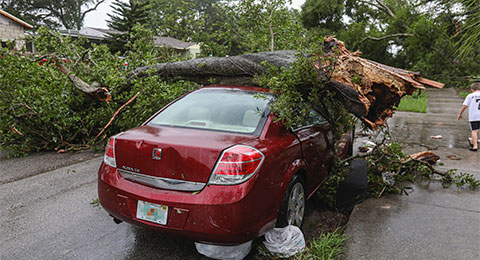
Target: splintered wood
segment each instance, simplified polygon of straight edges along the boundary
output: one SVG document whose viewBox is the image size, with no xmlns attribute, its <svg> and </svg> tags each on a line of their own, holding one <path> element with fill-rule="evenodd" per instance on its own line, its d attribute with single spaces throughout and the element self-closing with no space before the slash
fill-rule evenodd
<svg viewBox="0 0 480 260">
<path fill-rule="evenodd" d="M 435 164 L 440 158 L 438 155 L 430 151 L 423 151 L 425 152 L 421 152 L 409 155 L 411 156 L 409 157 L 413 159 L 425 161 L 431 164 Z"/>
<path fill-rule="evenodd" d="M 364 105 L 365 111 L 365 115 L 361 118 L 370 128 L 375 129 L 383 125 L 386 118 L 391 117 L 393 113 L 393 107 L 398 105 L 402 97 L 406 95 L 411 95 L 416 89 L 423 89 L 427 86 L 437 88 L 443 88 L 444 84 L 431 80 L 423 78 L 420 73 L 409 71 L 388 66 L 366 59 L 359 57 L 360 52 L 351 52 L 346 49 L 344 43 L 332 37 L 327 37 L 325 41 L 324 48 L 326 55 L 335 56 L 335 64 L 321 64 L 323 72 L 328 74 L 331 81 L 350 88 L 354 90 L 358 95 L 356 98 Z M 340 87 L 339 91 L 343 91 Z"/>
</svg>

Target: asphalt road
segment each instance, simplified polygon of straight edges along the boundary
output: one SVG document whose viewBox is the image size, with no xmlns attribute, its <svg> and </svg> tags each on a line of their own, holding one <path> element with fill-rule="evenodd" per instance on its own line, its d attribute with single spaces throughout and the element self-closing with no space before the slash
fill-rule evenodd
<svg viewBox="0 0 480 260">
<path fill-rule="evenodd" d="M 66 154 L 48 153 L 21 158 L 7 159 L 5 152 L 0 152 L 0 260 L 44 259 L 48 260 L 59 259 L 103 260 L 114 259 L 163 259 L 167 260 L 176 259 L 209 259 L 198 253 L 192 241 L 160 234 L 132 226 L 126 223 L 115 224 L 102 207 L 90 204 L 97 198 L 97 172 L 103 157 L 103 153 L 90 151 Z M 331 232 L 348 220 L 344 214 L 327 210 L 314 200 L 308 200 L 303 227 L 304 234 L 307 241 L 324 232 Z M 269 259 L 258 252 L 258 246 L 262 241 L 262 237 L 254 240 L 253 248 L 246 260 L 258 260 Z"/>
<path fill-rule="evenodd" d="M 164 236 L 123 223 L 117 225 L 100 206 L 91 205 L 92 200 L 97 199 L 97 171 L 103 155 L 90 152 L 68 155 L 46 154 L 17 159 L 0 159 L 0 260 L 13 259 L 207 259 L 197 253 L 194 244 L 190 241 Z"/>
</svg>

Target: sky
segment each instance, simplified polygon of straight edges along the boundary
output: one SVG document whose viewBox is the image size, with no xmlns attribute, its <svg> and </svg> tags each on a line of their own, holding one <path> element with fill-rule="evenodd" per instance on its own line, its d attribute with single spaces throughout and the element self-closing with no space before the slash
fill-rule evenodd
<svg viewBox="0 0 480 260">
<path fill-rule="evenodd" d="M 107 13 L 111 13 L 111 9 L 110 6 L 113 1 L 114 0 L 106 0 L 105 2 L 100 5 L 99 6 L 96 11 L 93 11 L 87 14 L 84 21 L 84 27 L 108 28 L 106 21 L 106 19 L 108 19 Z M 292 0 L 292 5 L 291 5 L 293 8 L 300 9 L 301 5 L 306 1 L 304 0 Z"/>
</svg>

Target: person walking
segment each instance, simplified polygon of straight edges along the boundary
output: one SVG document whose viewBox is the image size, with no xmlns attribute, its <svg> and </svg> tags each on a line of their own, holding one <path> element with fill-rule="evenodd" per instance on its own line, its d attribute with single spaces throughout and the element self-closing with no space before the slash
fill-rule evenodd
<svg viewBox="0 0 480 260">
<path fill-rule="evenodd" d="M 462 115 L 464 111 L 468 106 L 469 109 L 469 121 L 471 132 L 471 140 L 469 140 L 470 147 L 470 151 L 478 151 L 478 136 L 480 125 L 480 82 L 476 82 L 471 85 L 471 89 L 472 93 L 467 96 L 464 101 L 461 109 L 458 116 L 458 120 L 462 120 Z"/>
</svg>

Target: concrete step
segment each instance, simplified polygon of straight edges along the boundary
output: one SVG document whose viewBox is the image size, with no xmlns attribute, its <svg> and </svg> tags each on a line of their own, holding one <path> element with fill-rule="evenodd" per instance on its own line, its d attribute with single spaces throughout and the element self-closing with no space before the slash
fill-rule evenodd
<svg viewBox="0 0 480 260">
<path fill-rule="evenodd" d="M 446 123 L 455 122 L 452 124 L 466 124 L 467 122 L 468 121 L 462 122 L 464 121 L 457 122 L 457 115 L 451 114 L 439 114 L 419 113 L 413 112 L 395 111 L 394 114 L 393 118 L 402 118 L 406 120 L 417 122 L 417 120 L 421 120 L 421 122 L 432 122 L 430 123 L 438 122 L 442 122 Z"/>
<path fill-rule="evenodd" d="M 425 93 L 430 94 L 457 94 L 457 91 L 453 88 L 445 88 L 439 89 L 427 88 L 426 90 L 425 88 Z"/>
<path fill-rule="evenodd" d="M 449 103 L 447 104 L 454 103 L 460 103 L 460 105 L 463 101 L 463 98 L 459 97 L 445 98 L 431 98 L 427 97 L 427 103 Z"/>
<path fill-rule="evenodd" d="M 445 114 L 458 115 L 460 108 L 451 107 L 445 106 L 446 107 L 434 106 L 433 107 L 427 106 L 427 113 L 434 114 Z"/>
<path fill-rule="evenodd" d="M 454 103 L 427 103 L 427 106 L 430 108 L 446 108 L 446 107 L 454 109 L 455 108 L 457 108 L 460 112 L 460 109 L 462 105 L 462 103 L 457 103 L 458 102 Z"/>
<path fill-rule="evenodd" d="M 463 98 L 460 96 L 455 92 L 456 93 L 427 93 L 426 96 L 428 98 L 443 98 L 447 99 L 454 98 Z"/>
</svg>

